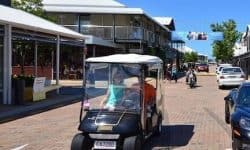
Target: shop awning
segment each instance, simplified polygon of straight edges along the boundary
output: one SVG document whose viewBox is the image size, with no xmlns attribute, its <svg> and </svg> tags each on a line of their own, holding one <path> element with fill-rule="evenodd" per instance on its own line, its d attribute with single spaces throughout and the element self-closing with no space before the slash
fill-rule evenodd
<svg viewBox="0 0 250 150">
<path fill-rule="evenodd" d="M 30 30 L 44 33 L 58 35 L 63 36 L 69 38 L 80 39 L 84 39 L 84 37 L 83 35 L 66 28 L 51 22 L 44 19 L 28 13 L 21 10 L 19 10 L 1 5 L 0 6 L 0 24 L 9 24 L 13 26 L 14 27 Z"/>
</svg>

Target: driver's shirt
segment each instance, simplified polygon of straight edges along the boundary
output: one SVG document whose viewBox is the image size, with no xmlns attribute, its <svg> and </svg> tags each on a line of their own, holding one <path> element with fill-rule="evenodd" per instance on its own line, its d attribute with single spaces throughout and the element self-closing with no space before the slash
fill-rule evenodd
<svg viewBox="0 0 250 150">
<path fill-rule="evenodd" d="M 115 106 L 120 99 L 124 96 L 124 89 L 123 85 L 115 85 L 111 84 L 109 87 L 110 93 L 108 100 L 107 105 L 111 106 Z"/>
</svg>

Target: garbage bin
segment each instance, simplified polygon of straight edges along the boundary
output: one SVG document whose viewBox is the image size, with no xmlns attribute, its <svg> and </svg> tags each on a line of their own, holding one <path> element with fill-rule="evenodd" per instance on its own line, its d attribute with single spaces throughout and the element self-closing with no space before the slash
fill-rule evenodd
<svg viewBox="0 0 250 150">
<path fill-rule="evenodd" d="M 24 94 L 25 84 L 25 80 L 21 80 L 23 79 L 19 80 L 15 80 L 11 81 L 13 82 L 13 89 L 14 95 L 13 100 L 14 98 L 14 104 L 19 105 L 24 104 Z"/>
</svg>

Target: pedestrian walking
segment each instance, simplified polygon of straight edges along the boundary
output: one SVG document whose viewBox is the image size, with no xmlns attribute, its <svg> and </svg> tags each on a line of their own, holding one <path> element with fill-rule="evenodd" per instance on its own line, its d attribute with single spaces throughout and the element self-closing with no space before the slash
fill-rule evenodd
<svg viewBox="0 0 250 150">
<path fill-rule="evenodd" d="M 166 77 L 165 78 L 169 81 L 171 81 L 172 77 L 171 76 L 171 65 L 169 64 L 167 64 L 166 72 L 165 73 Z"/>
<path fill-rule="evenodd" d="M 177 83 L 177 69 L 175 63 L 172 67 L 172 71 L 171 72 L 172 76 L 172 80 L 175 80 L 175 83 Z"/>
</svg>

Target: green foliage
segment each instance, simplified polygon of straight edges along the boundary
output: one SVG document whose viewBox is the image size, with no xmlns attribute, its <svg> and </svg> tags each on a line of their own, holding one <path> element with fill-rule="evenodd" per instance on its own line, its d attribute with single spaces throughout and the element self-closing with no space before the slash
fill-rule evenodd
<svg viewBox="0 0 250 150">
<path fill-rule="evenodd" d="M 156 54 L 156 49 L 152 47 L 149 48 L 147 53 L 152 56 L 155 56 Z"/>
<path fill-rule="evenodd" d="M 162 59 L 163 63 L 166 59 L 166 54 L 165 49 L 159 48 L 149 48 L 147 52 L 145 54 L 153 56 L 156 56 Z"/>
<path fill-rule="evenodd" d="M 163 49 L 159 49 L 156 54 L 157 57 L 161 58 L 164 63 L 166 59 L 166 51 Z"/>
<path fill-rule="evenodd" d="M 236 30 L 236 23 L 235 21 L 230 19 L 229 21 L 223 22 L 220 25 L 219 23 L 213 24 L 210 25 L 212 31 L 215 32 L 222 32 L 224 37 L 225 38 L 221 41 L 214 41 L 212 45 L 213 49 L 213 56 L 216 57 L 216 60 L 222 60 L 223 62 L 227 62 L 231 59 L 232 59 L 234 51 L 233 49 L 234 45 L 240 37 L 241 35 L 241 33 Z"/>
<path fill-rule="evenodd" d="M 12 75 L 12 81 L 19 80 L 24 80 L 25 82 L 25 87 L 32 87 L 34 82 L 35 77 L 32 75 L 26 75 L 28 76 L 22 75 Z"/>
<path fill-rule="evenodd" d="M 185 53 L 184 54 L 184 62 L 197 62 L 198 58 L 198 54 L 195 52 L 187 52 Z"/>
<path fill-rule="evenodd" d="M 45 11 L 44 12 L 43 7 L 42 0 L 12 0 L 12 7 L 18 9 L 20 9 L 27 12 L 35 15 L 45 19 L 48 20 L 53 21 L 51 22 L 56 22 L 57 18 L 52 17 L 47 15 Z"/>
</svg>

